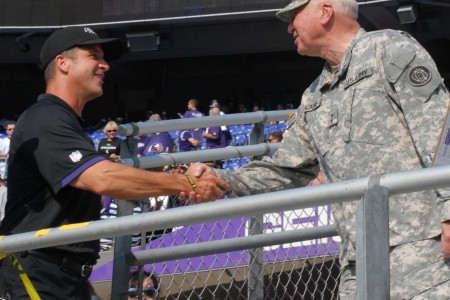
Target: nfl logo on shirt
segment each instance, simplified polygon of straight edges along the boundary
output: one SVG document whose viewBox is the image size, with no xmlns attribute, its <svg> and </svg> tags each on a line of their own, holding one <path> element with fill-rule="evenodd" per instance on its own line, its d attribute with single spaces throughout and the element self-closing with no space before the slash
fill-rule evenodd
<svg viewBox="0 0 450 300">
<path fill-rule="evenodd" d="M 82 156 L 82 155 L 78 150 L 73 152 L 69 155 L 70 159 L 74 162 L 79 162 L 81 160 Z"/>
</svg>

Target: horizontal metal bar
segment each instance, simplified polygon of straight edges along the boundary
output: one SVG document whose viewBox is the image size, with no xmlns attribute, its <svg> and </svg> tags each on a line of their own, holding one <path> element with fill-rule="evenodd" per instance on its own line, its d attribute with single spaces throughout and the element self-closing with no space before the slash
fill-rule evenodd
<svg viewBox="0 0 450 300">
<path fill-rule="evenodd" d="M 127 235 L 134 233 L 214 221 L 274 212 L 307 208 L 360 199 L 367 187 L 369 177 L 334 183 L 287 190 L 213 202 L 167 210 L 147 213 L 137 215 L 120 217 L 115 219 L 95 221 L 81 227 L 71 226 L 70 229 L 53 228 L 41 235 L 37 232 L 22 233 L 3 237 L 0 241 L 0 252 L 7 253 L 72 243 L 112 236 Z M 436 167 L 383 175 L 380 181 L 380 185 L 387 187 L 392 195 L 446 187 L 450 187 L 450 165 Z"/>
<path fill-rule="evenodd" d="M 279 148 L 279 143 L 261 143 L 261 144 L 245 146 L 233 147 L 185 152 L 171 153 L 166 153 L 161 155 L 151 156 L 145 156 L 138 158 L 139 162 L 139 168 L 146 169 L 184 163 L 201 162 L 224 159 L 231 158 L 240 158 L 249 156 L 270 155 L 274 153 Z M 134 166 L 134 159 L 128 158 L 118 160 L 117 162 L 130 166 Z"/>
<path fill-rule="evenodd" d="M 384 4 L 388 3 L 394 5 L 398 5 L 399 3 L 399 1 L 397 0 L 357 0 L 358 4 L 358 6 L 370 5 L 379 4 Z"/>
<path fill-rule="evenodd" d="M 130 265 L 142 265 L 159 262 L 215 254 L 261 247 L 309 240 L 335 236 L 337 235 L 337 230 L 335 225 L 328 225 L 318 227 L 285 231 L 267 234 L 262 234 L 214 241 L 176 246 L 171 246 L 169 252 L 167 248 L 154 249 L 134 252 L 128 257 Z"/>
<path fill-rule="evenodd" d="M 134 123 L 132 124 L 123 124 L 119 126 L 118 133 L 123 136 L 129 136 L 133 134 L 133 124 L 139 127 L 139 134 L 145 134 L 181 130 L 186 129 L 201 128 L 214 126 L 229 125 L 251 124 L 256 123 L 264 123 L 270 121 L 278 121 L 287 120 L 290 114 L 296 110 L 279 110 L 277 111 L 262 111 L 246 113 L 231 114 L 225 115 L 207 116 L 199 118 L 186 118 L 171 120 L 166 120 L 151 122 L 152 121 Z"/>
</svg>

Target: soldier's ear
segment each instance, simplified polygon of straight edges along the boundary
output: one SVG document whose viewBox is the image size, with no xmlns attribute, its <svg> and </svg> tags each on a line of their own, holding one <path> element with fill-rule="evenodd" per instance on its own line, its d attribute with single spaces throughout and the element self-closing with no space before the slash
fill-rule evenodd
<svg viewBox="0 0 450 300">
<path fill-rule="evenodd" d="M 334 7 L 329 3 L 324 3 L 320 5 L 320 21 L 322 25 L 324 25 L 328 24 L 334 15 Z"/>
</svg>

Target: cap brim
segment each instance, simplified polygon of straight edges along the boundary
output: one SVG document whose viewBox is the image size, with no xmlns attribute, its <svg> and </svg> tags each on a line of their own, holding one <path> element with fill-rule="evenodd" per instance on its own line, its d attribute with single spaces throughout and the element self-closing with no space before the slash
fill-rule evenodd
<svg viewBox="0 0 450 300">
<path fill-rule="evenodd" d="M 289 4 L 285 7 L 276 13 L 276 17 L 285 22 L 289 23 L 292 19 L 296 10 L 309 2 L 309 0 L 301 0 L 297 1 L 294 1 Z"/>
<path fill-rule="evenodd" d="M 119 59 L 123 54 L 123 46 L 121 41 L 117 38 L 109 38 L 105 39 L 98 39 L 90 40 L 83 42 L 77 43 L 77 45 L 91 45 L 100 44 L 102 47 L 104 54 L 104 59 L 107 61 L 113 61 Z"/>
</svg>

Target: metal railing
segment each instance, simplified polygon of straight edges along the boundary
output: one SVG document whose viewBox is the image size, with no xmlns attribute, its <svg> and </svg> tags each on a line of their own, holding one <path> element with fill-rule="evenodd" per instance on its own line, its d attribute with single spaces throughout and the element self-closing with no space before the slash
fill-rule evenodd
<svg viewBox="0 0 450 300">
<path fill-rule="evenodd" d="M 357 282 L 358 294 L 361 299 L 373 299 L 389 295 L 389 276 L 388 243 L 387 218 L 382 221 L 371 222 L 371 217 L 383 215 L 388 217 L 387 204 L 387 196 L 450 186 L 450 166 L 437 167 L 383 175 L 376 178 L 364 178 L 318 186 L 308 187 L 225 200 L 168 210 L 152 212 L 150 218 L 145 214 L 121 217 L 116 219 L 96 221 L 68 227 L 64 226 L 47 230 L 17 234 L 3 237 L 0 241 L 0 252 L 9 253 L 78 242 L 113 236 L 117 237 L 114 255 L 113 290 L 112 299 L 122 299 L 126 298 L 129 267 L 177 259 L 245 249 L 252 249 L 253 260 L 249 260 L 249 277 L 254 277 L 254 282 L 249 282 L 248 299 L 262 299 L 261 287 L 264 283 L 261 279 L 261 272 L 252 273 L 252 267 L 262 267 L 258 251 L 261 247 L 333 236 L 337 233 L 333 224 L 312 228 L 253 235 L 244 237 L 178 246 L 172 246 L 168 252 L 166 248 L 139 251 L 132 253 L 128 236 L 135 232 L 142 232 L 234 218 L 254 216 L 282 211 L 303 209 L 362 199 L 368 199 L 372 201 L 364 201 L 357 213 L 358 228 L 367 231 L 357 231 L 357 242 L 365 247 L 357 247 L 359 277 Z M 270 154 L 277 149 L 275 145 L 262 144 L 249 146 L 171 154 L 152 157 L 121 159 L 122 163 L 145 169 L 164 165 L 224 158 L 233 156 Z M 196 128 L 211 125 L 211 117 L 187 119 L 123 125 L 119 128 L 120 134 L 129 136 L 165 130 Z M 251 134 L 260 138 L 262 130 L 258 124 L 262 124 L 274 116 L 269 113 L 258 113 L 247 114 L 216 116 L 222 120 L 213 120 L 215 125 L 233 124 L 245 122 L 258 122 Z M 128 205 L 130 201 L 118 201 L 120 209 L 130 212 Z M 133 153 L 133 140 L 128 138 L 129 154 Z M 283 118 L 277 113 L 276 118 L 285 119 L 288 111 L 283 111 Z M 379 227 L 366 226 L 373 223 L 377 223 Z"/>
<path fill-rule="evenodd" d="M 0 241 L 0 252 L 8 253 L 97 239 L 107 236 L 127 235 L 137 231 L 147 231 L 197 223 L 251 215 L 275 212 L 281 209 L 288 210 L 306 208 L 313 206 L 359 200 L 367 190 L 369 178 L 362 178 L 354 180 L 295 189 L 219 201 L 157 212 L 152 212 L 151 218 L 145 215 L 125 216 L 117 219 L 96 221 L 67 229 L 62 227 L 51 229 L 44 234 L 40 231 L 17 234 L 3 237 Z M 446 187 L 450 185 L 450 166 L 436 167 L 383 175 L 380 180 L 380 185 L 388 189 L 390 195 L 394 195 Z M 241 249 L 248 247 L 267 245 L 274 243 L 285 242 L 296 238 L 300 240 L 320 236 L 334 235 L 334 226 L 323 227 L 287 233 L 271 233 L 268 237 L 256 236 L 235 241 L 228 241 L 230 245 L 225 247 L 219 243 L 214 244 L 208 249 L 202 244 L 185 246 L 174 249 L 179 253 L 191 253 L 189 255 L 196 255 L 212 251 L 219 251 Z M 150 252 L 142 251 L 125 258 L 131 263 L 136 265 L 168 259 L 173 259 L 173 254 L 156 252 L 154 257 Z M 379 232 L 371 238 L 379 242 Z M 367 260 L 374 258 L 366 255 Z M 372 237 L 368 233 L 367 238 Z"/>
</svg>

